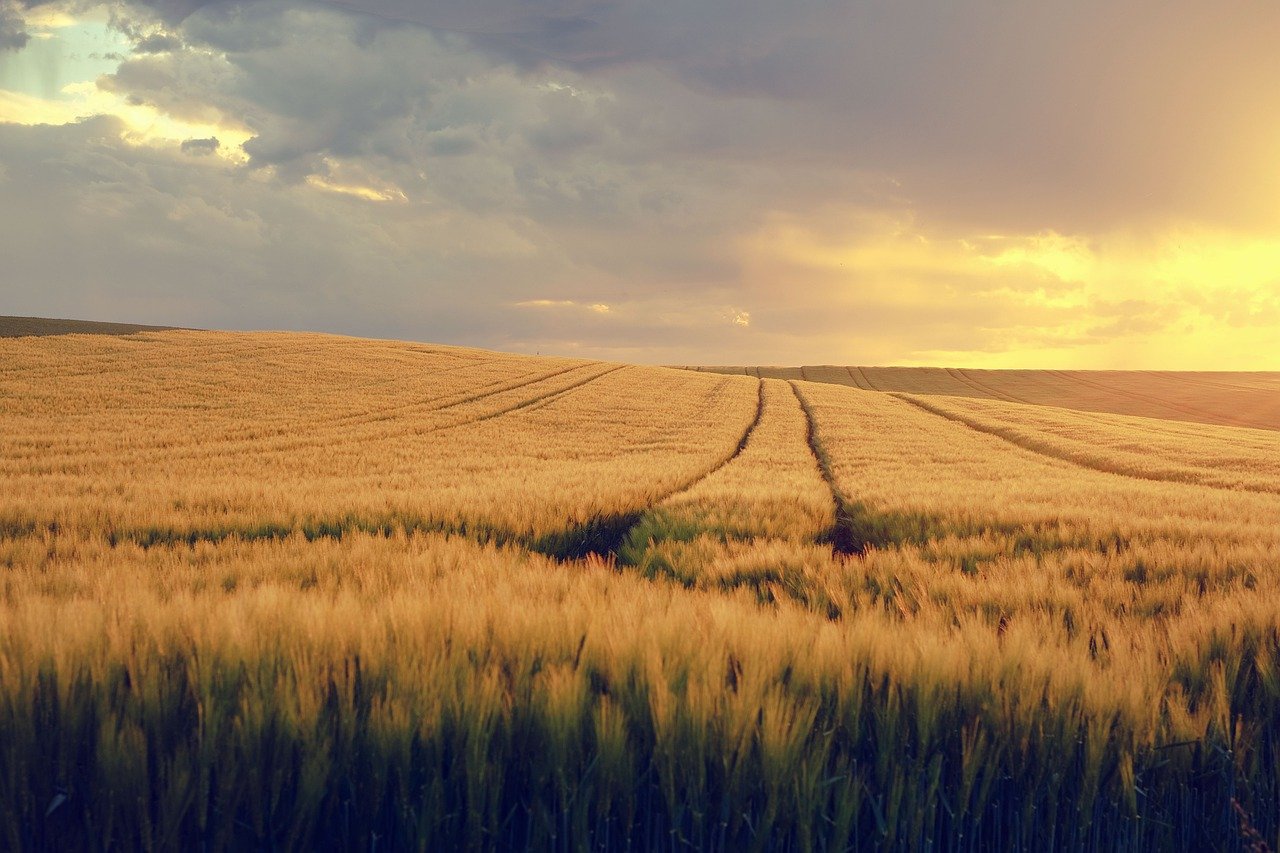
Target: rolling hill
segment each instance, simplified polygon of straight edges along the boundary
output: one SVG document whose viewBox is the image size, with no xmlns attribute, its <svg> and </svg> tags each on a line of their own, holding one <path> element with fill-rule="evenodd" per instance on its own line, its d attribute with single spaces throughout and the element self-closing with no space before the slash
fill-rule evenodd
<svg viewBox="0 0 1280 853">
<path fill-rule="evenodd" d="M 11 337 L 46 336 L 71 334 L 126 335 L 149 331 L 163 331 L 174 327 L 154 326 L 94 321 L 8 316 L 0 316 L 0 338 Z"/>
<path fill-rule="evenodd" d="M 0 339 L 0 837 L 7 848 L 142 847 L 425 848 L 974 849 L 1240 849 L 1252 829 L 1274 839 L 1280 821 L 1280 431 L 948 394 L 939 374 L 893 393 L 799 376 L 692 371 L 309 334 L 149 331 L 119 336 L 69 335 Z"/>
<path fill-rule="evenodd" d="M 820 382 L 891 393 L 952 396 L 1061 407 L 1079 410 L 1193 422 L 1280 430 L 1280 372 L 1102 371 L 1060 370 L 984 370 L 944 368 L 806 366 L 791 368 L 789 367 L 687 367 L 696 371 Z"/>
</svg>

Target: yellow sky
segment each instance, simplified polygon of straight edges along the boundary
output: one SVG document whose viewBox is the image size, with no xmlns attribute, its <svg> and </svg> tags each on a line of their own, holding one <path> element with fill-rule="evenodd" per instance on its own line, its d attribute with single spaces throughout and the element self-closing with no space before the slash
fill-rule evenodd
<svg viewBox="0 0 1280 853">
<path fill-rule="evenodd" d="M 793 217 L 779 217 L 742 244 L 750 276 L 766 288 L 787 280 L 799 300 L 812 291 L 837 315 L 870 304 L 900 317 L 941 302 L 973 307 L 973 339 L 958 347 L 916 351 L 892 359 L 900 365 L 954 365 L 988 368 L 1040 367 L 1204 369 L 1206 365 L 1229 370 L 1280 369 L 1280 239 L 1183 224 L 1140 235 L 1121 232 L 1093 235 L 1059 233 L 930 235 L 915 221 L 855 214 L 848 230 L 861 236 L 846 242 L 830 221 L 847 217 L 827 211 L 813 228 Z M 981 305 L 998 303 L 1006 313 L 985 327 Z M 1028 318 L 1024 326 L 1013 322 L 1021 312 Z"/>
</svg>

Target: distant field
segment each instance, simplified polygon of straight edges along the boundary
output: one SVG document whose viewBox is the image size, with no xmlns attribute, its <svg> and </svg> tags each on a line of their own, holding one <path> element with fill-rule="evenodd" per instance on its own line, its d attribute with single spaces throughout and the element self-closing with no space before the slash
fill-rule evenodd
<svg viewBox="0 0 1280 853">
<path fill-rule="evenodd" d="M 689 367 L 685 369 L 705 372 L 814 381 L 877 391 L 978 398 L 1182 421 L 1273 429 L 1280 429 L 1280 372 L 1065 371 L 1045 370 L 986 370 L 943 368 L 860 367 L 812 366 L 793 368 L 763 367 Z"/>
<path fill-rule="evenodd" d="M 969 395 L 924 394 L 924 372 L 909 395 L 820 382 L 823 374 L 731 375 L 318 335 L 160 331 L 132 335 L 23 337 L 0 342 L 0 849 L 689 849 L 728 850 L 1248 849 L 1254 835 L 1275 843 L 1280 825 L 1280 432 L 1072 410 Z"/>
<path fill-rule="evenodd" d="M 74 334 L 124 335 L 148 331 L 162 331 L 173 327 L 152 326 L 92 321 L 0 316 L 0 338 L 9 337 L 42 336 Z"/>
</svg>

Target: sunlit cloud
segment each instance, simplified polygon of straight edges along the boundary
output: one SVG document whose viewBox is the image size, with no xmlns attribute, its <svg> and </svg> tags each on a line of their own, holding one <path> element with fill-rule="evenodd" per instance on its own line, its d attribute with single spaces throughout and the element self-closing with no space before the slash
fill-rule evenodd
<svg viewBox="0 0 1280 853">
<path fill-rule="evenodd" d="M 322 190 L 374 202 L 406 201 L 403 192 L 394 189 L 384 190 L 362 185 L 340 183 L 318 175 L 309 175 L 306 180 L 307 184 Z"/>
<path fill-rule="evenodd" d="M 5 73 L 0 79 L 0 122 L 24 125 L 68 125 L 92 116 L 112 116 L 120 121 L 122 141 L 135 146 L 180 146 L 188 140 L 217 138 L 219 144 L 210 151 L 222 160 L 240 164 L 246 160 L 241 145 L 253 135 L 245 128 L 231 121 L 200 121 L 176 117 L 155 106 L 99 85 L 98 76 L 115 69 L 132 46 L 129 38 L 112 25 L 105 6 L 73 12 L 71 7 L 52 4 L 33 8 L 25 13 L 25 25 L 46 44 L 32 45 L 5 60 Z"/>
<path fill-rule="evenodd" d="M 1047 232 L 1045 233 L 1009 238 L 974 238 L 960 243 L 966 248 L 971 247 L 982 253 L 982 257 L 996 267 L 1024 268 L 1041 271 L 1063 281 L 1072 282 L 1085 282 L 1096 270 L 1096 259 L 1086 239 Z M 992 252 L 990 247 L 983 249 L 978 248 L 982 243 L 1008 246 Z"/>
<path fill-rule="evenodd" d="M 603 303 L 582 304 L 574 300 L 561 299 L 557 300 L 549 299 L 534 299 L 532 300 L 522 300 L 514 303 L 515 307 L 541 309 L 569 309 L 585 311 L 597 314 L 610 314 L 613 310 L 610 305 Z"/>
<path fill-rule="evenodd" d="M 407 202 L 408 198 L 401 189 L 388 183 L 378 181 L 370 175 L 351 174 L 354 170 L 344 168 L 335 161 L 326 158 L 327 175 L 314 174 L 307 176 L 305 183 L 310 186 L 324 191 L 352 197 L 372 202 Z"/>
<path fill-rule="evenodd" d="M 126 97 L 102 89 L 92 82 L 81 82 L 63 86 L 64 99 L 45 99 L 0 89 L 0 122 L 28 125 L 61 125 L 74 123 L 90 116 L 109 116 L 119 119 L 122 125 L 121 140 L 136 146 L 178 146 L 189 140 L 216 138 L 220 144 L 211 153 L 231 163 L 242 163 L 248 161 L 241 146 L 253 135 L 248 131 L 233 124 L 216 124 L 178 119 L 144 103 L 130 103 Z"/>
<path fill-rule="evenodd" d="M 53 30 L 70 28 L 82 22 L 84 18 L 73 16 L 70 12 L 56 4 L 47 4 L 34 7 L 25 11 L 23 15 L 26 26 L 34 30 Z"/>
</svg>

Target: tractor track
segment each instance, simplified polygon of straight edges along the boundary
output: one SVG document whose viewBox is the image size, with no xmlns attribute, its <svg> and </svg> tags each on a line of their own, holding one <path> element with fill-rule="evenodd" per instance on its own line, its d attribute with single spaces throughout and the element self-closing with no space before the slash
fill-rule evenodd
<svg viewBox="0 0 1280 853">
<path fill-rule="evenodd" d="M 222 529 L 210 530 L 154 530 L 112 531 L 110 535 L 112 547 L 124 541 L 145 548 L 194 544 L 207 541 L 281 539 L 300 534 L 308 539 L 340 539 L 349 532 L 360 532 L 388 537 L 402 533 L 430 532 L 468 537 L 479 542 L 522 547 L 562 562 L 581 559 L 593 555 L 605 557 L 614 555 L 643 515 L 665 501 L 688 491 L 726 466 L 744 451 L 764 414 L 764 382 L 757 378 L 757 401 L 754 415 L 732 451 L 706 470 L 644 507 L 631 511 L 597 516 L 566 528 L 539 536 L 507 530 L 482 523 L 452 522 L 436 519 L 398 516 L 369 520 L 343 519 L 310 521 L 305 524 L 266 524 L 251 530 Z M 628 365 L 617 365 L 567 387 L 472 421 L 468 424 L 550 404 L 576 392 L 591 382 L 626 369 Z M 440 429 L 448 429 L 467 424 L 454 424 Z"/>
<path fill-rule="evenodd" d="M 1229 415 L 1215 413 L 1116 387 L 1094 380 L 1075 375 L 1064 371 L 1053 370 L 1047 372 L 1058 377 L 1139 402 L 1158 405 L 1186 415 L 1202 423 L 1218 424 L 1257 429 L 1262 427 L 1240 420 Z M 1144 417 L 1154 417 L 1149 414 Z"/>
<path fill-rule="evenodd" d="M 644 511 L 646 512 L 659 505 L 691 490 L 739 457 L 747 447 L 754 432 L 762 420 L 764 411 L 764 383 L 762 379 L 757 378 L 757 404 L 754 416 L 741 437 L 737 445 L 731 453 L 716 463 L 709 469 L 655 501 Z"/>
<path fill-rule="evenodd" d="M 865 552 L 867 543 L 858 541 L 854 533 L 854 525 L 849 500 L 837 483 L 830 458 L 818 437 L 817 420 L 812 408 L 795 381 L 790 381 L 790 386 L 805 415 L 807 424 L 807 440 L 810 451 L 831 494 L 834 514 L 833 524 L 823 538 L 830 544 L 834 553 L 841 555 L 859 555 Z"/>
<path fill-rule="evenodd" d="M 1021 449 L 1045 458 L 1072 465 L 1079 468 L 1129 479 L 1213 489 L 1218 491 L 1233 492 L 1245 491 L 1259 494 L 1274 495 L 1280 493 L 1280 489 L 1273 490 L 1251 487 L 1244 485 L 1233 487 L 1171 477 L 1163 477 L 1121 466 L 1097 464 L 1069 455 L 1043 443 L 1025 437 L 1004 428 L 987 425 L 958 414 L 944 410 L 916 396 L 898 392 L 890 392 L 892 396 L 929 414 L 965 427 L 976 432 L 998 438 Z"/>
<path fill-rule="evenodd" d="M 426 434 L 473 425 L 488 420 L 522 411 L 531 411 L 551 404 L 582 389 L 586 385 L 623 370 L 631 369 L 630 365 L 618 365 L 580 380 L 570 385 L 537 397 L 523 401 L 513 406 L 479 416 L 462 422 L 440 426 L 422 431 L 419 435 Z"/>
<path fill-rule="evenodd" d="M 871 381 L 864 368 L 860 366 L 857 366 L 852 369 L 856 370 L 861 377 L 867 389 L 872 391 L 883 392 L 884 389 L 879 388 L 873 383 Z"/>
<path fill-rule="evenodd" d="M 1240 385 L 1192 375 L 1188 372 L 1174 372 L 1150 370 L 1137 371 L 1163 380 L 1175 379 L 1180 381 L 1218 389 L 1262 393 L 1271 393 L 1277 389 L 1260 386 Z"/>
<path fill-rule="evenodd" d="M 618 551 L 646 515 L 665 503 L 690 491 L 738 458 L 744 452 L 763 417 L 764 409 L 764 381 L 757 377 L 757 401 L 755 413 L 732 452 L 701 473 L 640 508 L 624 512 L 601 516 L 557 534 L 553 534 L 530 548 L 560 559 L 578 559 L 591 555 L 603 557 L 616 557 Z"/>
<path fill-rule="evenodd" d="M 501 386 L 452 401 L 444 406 L 430 407 L 432 402 L 456 396 L 450 393 L 430 400 L 404 404 L 357 415 L 349 413 L 307 424 L 311 435 L 297 436 L 295 425 L 278 426 L 271 436 L 240 435 L 227 439 L 202 442 L 197 445 L 148 445 L 113 453 L 112 459 L 115 463 L 161 451 L 176 450 L 165 454 L 166 462 L 206 458 L 215 450 L 222 455 L 246 451 L 260 453 L 267 451 L 275 453 L 293 452 L 328 442 L 327 431 L 339 428 L 347 429 L 387 421 L 403 422 L 414 411 L 427 407 L 424 413 L 443 411 L 553 379 L 575 370 L 598 368 L 600 363 L 590 362 L 532 375 L 524 374 L 519 381 L 499 380 Z M 82 451 L 60 456 L 39 455 L 45 464 L 65 465 L 89 462 L 99 457 L 100 453 Z M 416 436 L 465 425 L 485 418 L 469 418 L 462 421 L 411 431 Z M 526 400 L 501 412 L 512 410 L 567 389 L 561 386 L 532 400 Z M 610 368 L 602 373 L 592 374 L 592 379 L 618 368 Z M 371 440 L 387 437 L 382 435 L 364 439 Z M 317 435 L 314 430 L 326 431 Z"/>
<path fill-rule="evenodd" d="M 994 388 L 974 378 L 962 369 L 952 368 L 945 368 L 948 374 L 970 387 L 983 393 L 991 398 L 1007 402 L 1029 404 L 1029 402 Z"/>
<path fill-rule="evenodd" d="M 865 377 L 859 379 L 857 374 L 854 373 L 854 368 L 847 365 L 844 369 L 849 376 L 855 387 L 861 390 L 869 391 L 874 390 L 868 385 L 866 383 Z"/>
</svg>

